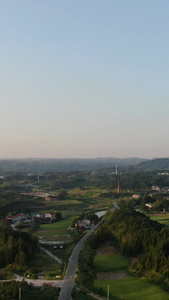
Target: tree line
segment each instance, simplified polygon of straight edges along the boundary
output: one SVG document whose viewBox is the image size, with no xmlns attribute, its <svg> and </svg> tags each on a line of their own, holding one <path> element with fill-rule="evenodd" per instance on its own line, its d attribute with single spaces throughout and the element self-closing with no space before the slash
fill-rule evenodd
<svg viewBox="0 0 169 300">
<path fill-rule="evenodd" d="M 27 282 L 21 281 L 23 282 L 9 281 L 11 282 L 6 282 L 0 283 L 0 298 L 1 300 L 5 300 L 18 299 L 20 292 L 21 298 L 23 300 L 31 300 L 29 299 L 38 300 L 47 300 L 45 299 L 52 300 L 58 300 L 60 289 L 60 288 L 46 286 L 40 287 L 33 287 L 32 285 L 28 285 Z"/>
<path fill-rule="evenodd" d="M 1 276 L 3 280 L 4 278 L 4 269 L 9 270 L 9 269 L 15 271 L 23 272 L 27 270 L 28 266 L 35 254 L 39 252 L 38 239 L 34 236 L 26 232 L 13 231 L 10 226 L 4 225 L 6 224 L 1 223 L 0 226 L 0 269 L 1 267 L 0 278 Z"/>
</svg>

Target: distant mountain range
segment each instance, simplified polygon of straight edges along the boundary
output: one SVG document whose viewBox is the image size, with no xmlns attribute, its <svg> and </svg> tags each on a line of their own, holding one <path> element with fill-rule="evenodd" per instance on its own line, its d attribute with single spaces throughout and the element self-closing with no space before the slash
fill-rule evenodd
<svg viewBox="0 0 169 300">
<path fill-rule="evenodd" d="M 165 170 L 169 170 L 169 158 L 157 158 L 155 159 L 143 161 L 136 166 L 137 169 L 139 170 L 148 171 L 155 170 L 160 171 Z"/>
<path fill-rule="evenodd" d="M 56 171 L 60 172 L 65 171 L 74 171 L 97 170 L 103 168 L 111 168 L 116 166 L 121 167 L 134 166 L 144 161 L 144 159 L 138 158 L 124 158 L 126 159 L 114 158 L 109 157 L 107 158 L 101 158 L 81 159 L 77 158 L 71 159 L 45 159 L 41 158 L 17 159 L 12 159 L 0 160 L 0 173 L 13 171 L 16 172 L 26 172 L 30 173 L 35 172 Z"/>
<path fill-rule="evenodd" d="M 123 158 L 125 159 L 108 157 L 106 158 L 101 158 L 81 159 L 77 158 L 71 159 L 60 159 L 56 158 L 48 159 L 39 158 L 17 159 L 0 159 L 0 174 L 8 172 L 22 172 L 33 173 L 49 171 L 63 172 L 64 171 L 79 171 L 96 170 L 106 168 L 115 168 L 117 164 L 119 168 L 131 168 L 135 170 L 141 171 L 160 170 L 169 170 L 169 158 L 158 158 L 149 160 L 141 158 Z"/>
</svg>

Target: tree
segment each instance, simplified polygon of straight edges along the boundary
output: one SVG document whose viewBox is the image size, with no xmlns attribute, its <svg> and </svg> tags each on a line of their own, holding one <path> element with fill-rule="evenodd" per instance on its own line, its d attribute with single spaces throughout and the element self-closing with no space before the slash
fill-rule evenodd
<svg viewBox="0 0 169 300">
<path fill-rule="evenodd" d="M 15 263 L 21 266 L 24 266 L 26 263 L 26 255 L 25 254 L 21 249 L 16 256 L 15 261 Z"/>
<path fill-rule="evenodd" d="M 61 190 L 58 195 L 58 199 L 62 199 L 60 200 L 64 199 L 67 199 L 68 197 L 68 192 L 64 190 Z"/>
<path fill-rule="evenodd" d="M 160 200 L 156 200 L 154 203 L 153 209 L 156 211 L 162 211 L 167 209 L 168 207 L 168 201 L 165 199 L 158 199 Z"/>
<path fill-rule="evenodd" d="M 55 213 L 56 222 L 57 221 L 58 221 L 62 219 L 62 213 L 58 211 Z"/>
</svg>

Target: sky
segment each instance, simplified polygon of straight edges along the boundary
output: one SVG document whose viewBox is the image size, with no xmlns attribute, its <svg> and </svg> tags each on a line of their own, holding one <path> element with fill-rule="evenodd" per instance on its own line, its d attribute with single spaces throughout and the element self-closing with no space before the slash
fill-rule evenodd
<svg viewBox="0 0 169 300">
<path fill-rule="evenodd" d="M 169 0 L 163 0 L 47 0 L 0 0 L 0 158 L 22 158 L 35 157 L 53 158 L 136 157 L 148 158 L 161 157 L 169 157 Z"/>
</svg>

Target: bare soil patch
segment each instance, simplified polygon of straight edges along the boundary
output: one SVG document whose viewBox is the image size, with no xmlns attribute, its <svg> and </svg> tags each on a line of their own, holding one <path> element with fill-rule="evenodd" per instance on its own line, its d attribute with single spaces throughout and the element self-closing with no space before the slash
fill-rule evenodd
<svg viewBox="0 0 169 300">
<path fill-rule="evenodd" d="M 130 265 L 133 265 L 136 261 L 137 263 L 138 258 L 131 258 L 130 263 Z"/>
<path fill-rule="evenodd" d="M 97 193 L 93 195 L 93 198 L 98 198 L 100 195 L 100 193 Z"/>
<path fill-rule="evenodd" d="M 48 241 L 48 242 L 53 241 L 60 241 L 62 240 L 64 242 L 68 242 L 68 243 L 73 241 L 73 237 L 69 235 L 65 234 L 67 235 L 48 236 L 41 236 L 41 240 L 45 242 Z"/>
<path fill-rule="evenodd" d="M 120 254 L 119 250 L 112 246 L 109 246 L 111 245 L 107 242 L 106 244 L 100 246 L 97 250 L 97 254 L 99 255 L 103 255 L 116 254 Z"/>
<path fill-rule="evenodd" d="M 38 234 L 42 233 L 46 233 L 51 231 L 46 229 L 45 229 L 43 230 L 38 230 Z"/>
<path fill-rule="evenodd" d="M 111 279 L 118 279 L 129 278 L 129 277 L 126 272 L 122 271 L 119 271 L 115 272 L 101 272 L 97 273 L 97 279 L 104 279 L 102 280 Z"/>
<path fill-rule="evenodd" d="M 164 217 L 165 215 L 164 214 L 160 214 L 160 213 L 159 214 L 154 214 L 154 216 L 160 216 L 160 217 Z M 166 216 L 167 217 L 167 216 Z"/>
</svg>

